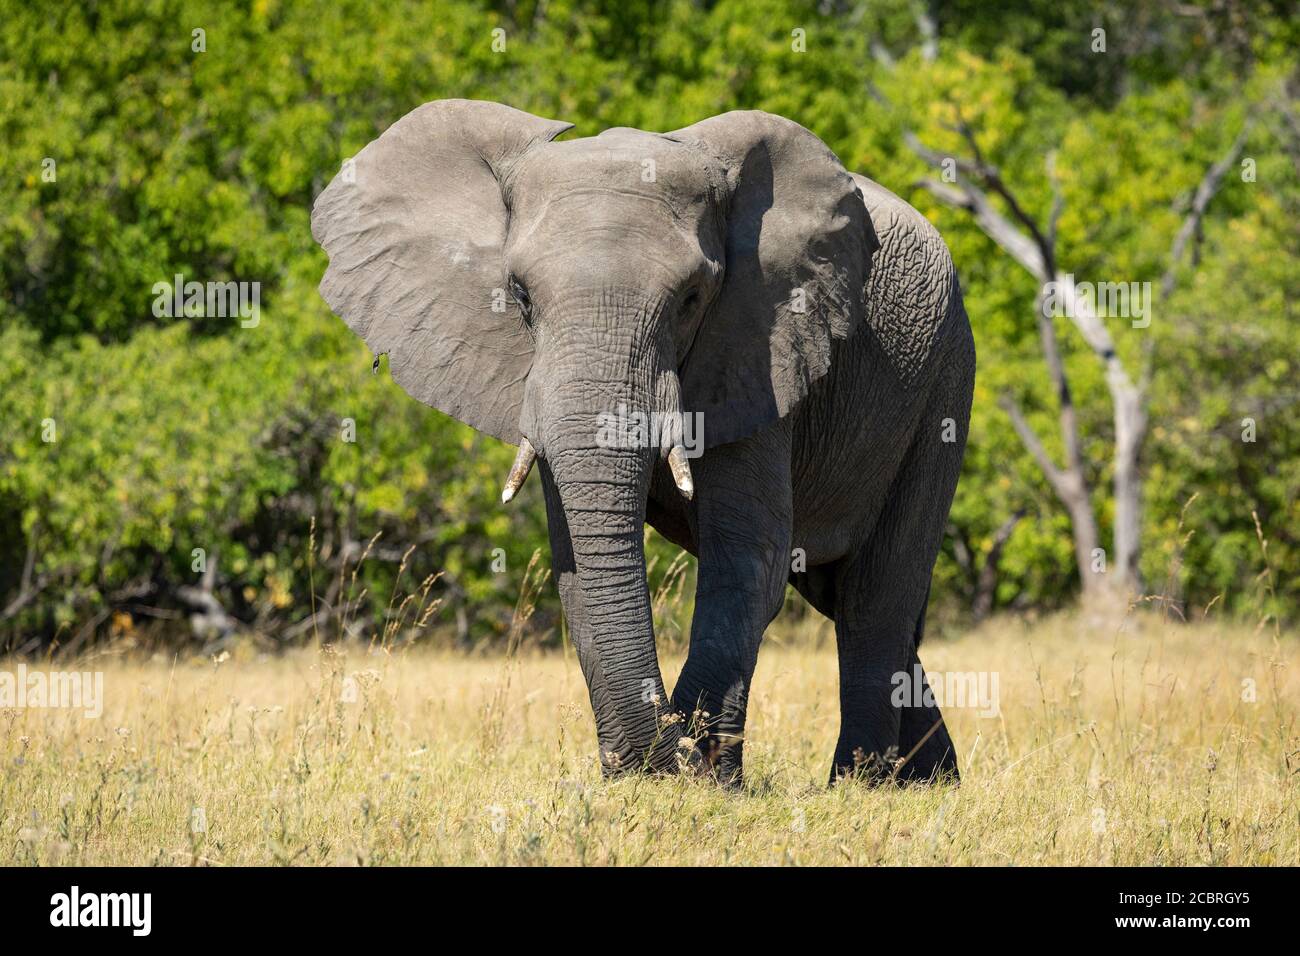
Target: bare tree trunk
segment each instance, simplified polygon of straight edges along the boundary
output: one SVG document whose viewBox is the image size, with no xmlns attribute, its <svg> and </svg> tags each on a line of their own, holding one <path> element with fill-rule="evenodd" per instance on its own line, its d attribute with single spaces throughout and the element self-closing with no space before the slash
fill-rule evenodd
<svg viewBox="0 0 1300 956">
<path fill-rule="evenodd" d="M 1053 204 L 1044 226 L 1020 204 L 1015 194 L 983 155 L 975 135 L 959 114 L 954 130 L 966 141 L 970 157 L 953 157 L 928 148 L 910 130 L 904 134 L 909 147 L 929 165 L 957 175 L 917 183 L 941 201 L 970 213 L 983 231 L 1039 282 L 1038 321 L 1041 348 L 1058 404 L 1065 463 L 1058 467 L 1010 394 L 1000 400 L 1015 429 L 1071 518 L 1075 557 L 1086 603 L 1115 596 L 1131 599 L 1143 591 L 1140 569 L 1142 516 L 1140 458 L 1148 423 L 1147 370 L 1136 384 L 1120 360 L 1108 328 L 1096 312 L 1095 303 L 1079 294 L 1072 275 L 1059 271 L 1056 258 L 1056 225 L 1064 203 L 1054 175 L 1053 156 L 1048 154 L 1048 173 L 1053 185 Z M 1045 312 L 1043 297 L 1050 282 L 1065 305 L 1064 312 L 1104 368 L 1112 406 L 1115 448 L 1113 460 L 1114 560 L 1106 578 L 1093 569 L 1105 567 L 1093 557 L 1101 553 L 1098 526 L 1084 469 L 1074 407 L 1057 343 L 1053 316 Z M 1174 240 L 1160 287 L 1162 302 L 1173 291 L 1183 253 L 1199 234 L 1201 221 L 1220 184 L 1242 152 L 1251 124 L 1249 120 L 1224 156 L 1209 168 L 1193 195 L 1189 211 Z M 929 63 L 937 57 L 936 29 L 924 3 L 913 9 L 922 41 L 922 58 Z M 895 59 L 878 43 L 872 49 L 881 65 L 892 70 Z M 999 197 L 1010 215 L 1002 213 L 990 200 L 990 194 Z M 1149 336 L 1144 347 L 1148 371 L 1152 345 Z"/>
<path fill-rule="evenodd" d="M 1099 536 L 1089 490 L 1080 461 L 1073 461 L 1064 469 L 1057 466 L 1013 399 L 1005 394 L 999 402 L 1008 415 L 1017 434 L 1032 456 L 1070 517 L 1076 564 L 1085 596 L 1095 593 L 1099 583 L 1092 569 Z M 1062 418 L 1067 418 L 1063 407 Z M 1072 411 L 1069 420 L 1073 422 Z"/>
<path fill-rule="evenodd" d="M 1142 487 L 1139 466 L 1139 459 L 1147 428 L 1146 396 L 1144 390 L 1120 386 L 1112 389 L 1116 438 L 1113 485 L 1114 490 L 1115 523 L 1114 528 L 1115 572 L 1117 585 L 1130 595 L 1140 594 L 1143 588 L 1140 566 L 1141 504 Z"/>
<path fill-rule="evenodd" d="M 1072 276 L 1058 272 L 1055 260 L 1056 222 L 1062 206 L 1057 194 L 1045 231 L 1020 205 L 995 168 L 985 162 L 973 132 L 963 122 L 957 127 L 970 146 L 974 159 L 953 158 L 926 148 L 913 134 L 906 135 L 911 148 L 930 164 L 944 169 L 950 163 L 963 173 L 953 185 L 928 179 L 919 184 L 945 203 L 971 212 L 983 231 L 1037 279 L 1040 285 L 1036 306 L 1040 345 L 1058 405 L 1058 419 L 1066 458 L 1063 467 L 1054 461 L 1012 397 L 1005 394 L 1000 401 L 1021 440 L 1036 461 L 1071 520 L 1075 558 L 1085 602 L 1109 596 L 1098 560 L 1100 537 L 1086 473 L 1074 404 L 1058 343 L 1054 317 L 1045 306 L 1049 283 L 1055 287 L 1055 298 L 1065 303 L 1064 311 L 1105 367 L 1115 409 L 1120 407 L 1119 393 L 1127 394 L 1140 410 L 1145 404 L 1145 390 L 1133 386 L 1117 355 L 1113 340 L 1088 299 L 1079 295 Z M 1021 227 L 993 207 L 988 195 L 968 177 L 979 178 L 992 192 L 1002 197 Z M 1125 578 L 1115 582 L 1122 592 L 1132 590 L 1136 582 Z M 1134 548 L 1129 565 L 1136 566 L 1137 536 L 1129 540 Z M 1138 449 L 1143 435 L 1129 430 Z M 1133 473 L 1136 477 L 1136 457 L 1132 458 Z"/>
<path fill-rule="evenodd" d="M 1055 287 L 1066 305 L 1067 314 L 1106 371 L 1105 379 L 1111 399 L 1115 439 L 1113 488 L 1115 508 L 1114 553 L 1112 567 L 1106 568 L 1113 593 L 1124 600 L 1141 594 L 1142 585 L 1139 568 L 1141 521 L 1141 482 L 1139 459 L 1147 428 L 1147 391 L 1145 381 L 1135 384 L 1118 356 L 1113 338 L 1088 297 L 1080 296 L 1072 275 L 1058 272 L 1054 276 Z M 1103 582 L 1090 563 L 1085 581 Z"/>
</svg>

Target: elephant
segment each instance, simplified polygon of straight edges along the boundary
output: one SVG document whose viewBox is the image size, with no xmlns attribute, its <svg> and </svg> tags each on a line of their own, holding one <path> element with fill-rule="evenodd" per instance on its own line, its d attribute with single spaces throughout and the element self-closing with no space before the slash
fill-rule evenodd
<svg viewBox="0 0 1300 956">
<path fill-rule="evenodd" d="M 894 695 L 900 675 L 923 674 L 918 657 L 930 584 L 965 451 L 975 372 L 974 342 L 951 256 L 935 228 L 904 200 L 846 167 L 816 135 L 789 119 L 759 111 L 727 112 L 666 134 L 614 127 L 593 137 L 557 139 L 573 126 L 493 102 L 447 99 L 418 106 L 363 148 L 315 199 L 310 227 L 330 260 L 319 287 L 325 301 L 364 341 L 408 395 L 519 449 L 501 498 L 508 502 L 537 465 L 545 501 L 554 578 L 589 693 L 603 774 L 696 772 L 741 788 L 747 703 L 761 639 L 784 602 L 787 582 L 835 625 L 841 723 L 829 777 L 905 783 L 960 779 L 953 743 L 931 693 Z M 698 558 L 695 607 L 686 659 L 670 697 L 657 658 L 645 556 L 645 524 Z M 600 438 L 615 409 L 642 412 L 627 442 Z"/>
</svg>

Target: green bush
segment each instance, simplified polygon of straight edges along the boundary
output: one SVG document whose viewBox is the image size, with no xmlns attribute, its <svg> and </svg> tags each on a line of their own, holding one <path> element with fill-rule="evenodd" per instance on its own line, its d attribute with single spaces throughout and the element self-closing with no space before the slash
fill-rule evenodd
<svg viewBox="0 0 1300 956">
<path fill-rule="evenodd" d="M 580 136 L 617 124 L 667 130 L 731 108 L 761 108 L 793 117 L 820 134 L 847 163 L 900 193 L 939 224 L 958 264 L 981 358 L 970 446 L 933 595 L 941 609 L 960 615 L 999 526 L 1022 513 L 998 566 L 996 605 L 1050 609 L 1071 600 L 1077 587 L 1067 518 L 996 404 L 1004 390 L 1016 393 L 1056 455 L 1055 406 L 1037 347 L 1033 282 L 961 212 L 937 205 L 915 182 L 930 172 L 904 144 L 907 127 L 941 150 L 962 147 L 950 126 L 955 105 L 979 131 L 989 157 L 1040 217 L 1053 201 L 1043 156 L 1055 150 L 1063 265 L 1084 277 L 1158 280 L 1195 184 L 1251 113 L 1262 113 L 1247 140 L 1257 179 L 1228 175 L 1173 295 L 1146 334 L 1112 326 L 1125 362 L 1152 368 L 1152 427 L 1145 455 L 1145 577 L 1194 609 L 1216 601 L 1241 614 L 1297 615 L 1297 503 L 1297 211 L 1294 126 L 1297 26 L 1266 7 L 1225 33 L 1215 7 L 1198 19 L 1161 18 L 1159 9 L 1020 1 L 996 12 L 964 3 L 936 4 L 939 57 L 922 58 L 913 3 L 819 4 L 779 0 L 402 4 L 256 2 L 217 8 L 175 0 L 60 6 L 0 3 L 0 131 L 7 167 L 0 194 L 0 644 L 30 649 L 56 638 L 64 646 L 155 620 L 161 633 L 188 635 L 186 588 L 205 588 L 244 627 L 286 639 L 302 635 L 313 608 L 355 601 L 358 632 L 381 627 L 387 600 L 436 575 L 437 618 L 468 644 L 504 634 L 531 555 L 548 549 L 537 482 L 508 510 L 497 499 L 512 450 L 406 398 L 314 292 L 325 261 L 309 234 L 310 203 L 343 161 L 412 107 L 442 96 L 489 98 L 575 122 Z M 1110 409 L 1100 368 L 1064 321 L 1060 327 L 1104 539 L 1109 541 Z M 259 283 L 261 321 L 155 316 L 153 286 L 179 274 L 190 280 Z M 1095 21 L 1128 38 L 1102 60 L 1088 61 L 1087 39 Z M 558 602 L 548 589 L 535 623 L 556 640 Z M 651 538 L 657 588 L 674 550 Z M 874 49 L 890 49 L 898 65 L 883 70 Z M 493 52 L 493 29 L 505 29 L 506 51 Z M 1256 421 L 1255 442 L 1241 440 L 1245 418 Z M 1156 26 L 1130 37 L 1131 17 Z M 378 533 L 354 584 L 351 572 Z"/>
</svg>

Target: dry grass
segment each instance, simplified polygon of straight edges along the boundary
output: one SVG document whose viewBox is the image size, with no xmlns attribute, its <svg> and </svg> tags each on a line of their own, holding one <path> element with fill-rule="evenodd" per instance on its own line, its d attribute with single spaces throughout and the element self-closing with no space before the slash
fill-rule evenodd
<svg viewBox="0 0 1300 956">
<path fill-rule="evenodd" d="M 751 708 L 745 795 L 725 795 L 704 782 L 680 779 L 600 780 L 585 686 L 573 657 L 466 658 L 423 651 L 309 650 L 268 658 L 247 647 L 222 660 L 149 661 L 103 656 L 80 665 L 105 671 L 105 713 L 96 721 L 65 710 L 0 710 L 0 864 L 540 864 L 1300 864 L 1300 791 L 1296 709 L 1300 696 L 1296 640 L 1217 623 L 1166 624 L 1153 615 L 1106 628 L 1065 616 L 1032 626 L 1008 620 L 922 650 L 929 670 L 996 670 L 1000 684 L 1000 717 L 948 710 L 965 777 L 960 789 L 867 789 L 859 785 L 824 787 L 838 722 L 834 649 L 803 636 L 797 643 L 778 626 L 761 656 Z"/>
</svg>

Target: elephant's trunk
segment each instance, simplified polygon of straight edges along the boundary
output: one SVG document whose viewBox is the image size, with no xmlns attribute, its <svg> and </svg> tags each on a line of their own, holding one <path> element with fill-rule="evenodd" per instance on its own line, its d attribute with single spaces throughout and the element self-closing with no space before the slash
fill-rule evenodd
<svg viewBox="0 0 1300 956">
<path fill-rule="evenodd" d="M 621 759 L 655 770 L 675 770 L 677 742 L 682 729 L 666 717 L 672 713 L 657 659 L 644 549 L 644 522 L 651 475 L 658 457 L 664 453 L 661 436 L 623 428 L 631 414 L 680 408 L 675 375 L 638 375 L 634 373 L 562 384 L 548 391 L 542 416 L 540 451 L 553 478 L 568 529 L 583 620 L 570 622 L 578 646 L 595 655 L 611 710 L 631 753 Z"/>
<path fill-rule="evenodd" d="M 632 759 L 656 769 L 671 769 L 679 729 L 660 721 L 670 710 L 657 659 L 644 553 L 644 518 L 653 451 L 646 448 L 609 448 L 584 440 L 575 434 L 547 441 L 545 453 L 566 515 L 578 588 L 588 634 L 574 636 L 596 653 L 614 714 L 632 751 Z"/>
</svg>

